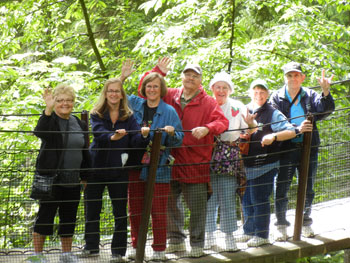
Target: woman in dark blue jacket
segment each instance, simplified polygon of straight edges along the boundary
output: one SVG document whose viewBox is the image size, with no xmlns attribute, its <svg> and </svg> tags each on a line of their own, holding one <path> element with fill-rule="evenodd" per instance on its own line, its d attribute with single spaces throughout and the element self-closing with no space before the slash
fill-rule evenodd
<svg viewBox="0 0 350 263">
<path fill-rule="evenodd" d="M 127 96 L 122 86 L 122 82 L 118 79 L 107 80 L 101 93 L 99 100 L 91 112 L 91 122 L 94 139 L 90 149 L 92 157 L 93 166 L 95 170 L 95 175 L 88 182 L 86 190 L 86 214 L 85 237 L 86 244 L 82 253 L 81 257 L 97 256 L 99 252 L 100 231 L 99 227 L 100 223 L 100 214 L 102 206 L 102 198 L 105 187 L 107 187 L 112 204 L 115 222 L 115 226 L 111 246 L 113 262 L 123 262 L 123 256 L 125 255 L 127 244 L 127 217 L 126 210 L 127 200 L 128 178 L 127 172 L 122 168 L 127 159 L 127 148 L 132 147 L 146 147 L 149 141 L 149 128 L 145 127 L 141 129 L 128 106 Z"/>
</svg>

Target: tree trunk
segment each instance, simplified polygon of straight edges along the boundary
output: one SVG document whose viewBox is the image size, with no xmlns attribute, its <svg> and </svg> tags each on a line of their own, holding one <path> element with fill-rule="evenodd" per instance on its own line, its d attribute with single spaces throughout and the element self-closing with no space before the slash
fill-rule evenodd
<svg viewBox="0 0 350 263">
<path fill-rule="evenodd" d="M 88 13 L 87 10 L 84 0 L 79 0 L 80 3 L 83 11 L 84 16 L 88 34 L 89 40 L 93 49 L 97 60 L 100 66 L 101 70 L 104 76 L 106 73 L 106 69 L 96 44 L 93 33 L 92 31 Z"/>
</svg>

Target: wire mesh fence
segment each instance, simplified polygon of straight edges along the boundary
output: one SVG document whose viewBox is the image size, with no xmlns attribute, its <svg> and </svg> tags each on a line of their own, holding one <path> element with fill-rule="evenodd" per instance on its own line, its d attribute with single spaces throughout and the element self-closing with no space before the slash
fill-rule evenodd
<svg viewBox="0 0 350 263">
<path fill-rule="evenodd" d="M 19 115 L 17 116 L 2 116 L 0 158 L 0 194 L 1 198 L 0 221 L 0 261 L 9 262 L 19 262 L 31 257 L 34 251 L 32 233 L 39 206 L 37 201 L 31 199 L 30 195 L 36 160 L 39 150 L 40 141 L 33 136 L 32 132 L 39 115 Z M 215 216 L 211 218 L 212 222 L 208 225 L 206 213 L 195 215 L 196 206 L 204 201 L 200 199 L 195 202 L 186 199 L 197 190 L 196 199 L 205 196 L 205 207 L 211 193 L 211 189 L 205 182 L 203 187 L 192 188 L 182 185 L 176 187 L 163 185 L 156 187 L 154 193 L 158 202 L 154 207 L 158 207 L 160 211 L 152 211 L 153 223 L 151 219 L 146 231 L 147 235 L 145 254 L 147 260 L 151 260 L 153 250 L 157 251 L 157 241 L 164 242 L 162 238 L 153 234 L 152 230 L 156 232 L 166 232 L 166 226 L 161 223 L 165 216 L 169 218 L 169 210 L 174 209 L 183 209 L 184 218 L 176 221 L 182 224 L 177 225 L 169 219 L 167 227 L 168 233 L 168 243 L 172 230 L 180 229 L 181 236 L 173 236 L 175 240 L 186 240 L 185 247 L 180 247 L 180 251 L 184 249 L 189 250 L 194 242 L 204 242 L 205 235 L 212 231 L 217 243 L 205 248 L 205 254 L 219 253 L 225 250 L 225 232 L 232 231 L 239 249 L 247 249 L 246 241 L 242 231 L 242 221 L 244 216 L 242 212 L 241 198 L 234 189 L 239 187 L 238 183 L 229 176 L 224 174 L 228 178 L 222 187 L 232 189 L 231 194 L 235 203 L 235 211 L 225 211 L 225 207 L 213 207 Z M 349 109 L 345 108 L 336 110 L 330 117 L 323 121 L 318 123 L 321 140 L 318 156 L 318 165 L 317 174 L 314 184 L 315 195 L 314 204 L 322 204 L 332 200 L 347 200 L 350 192 L 350 135 L 349 131 L 350 121 Z M 136 206 L 143 204 L 144 195 L 146 187 L 143 181 L 138 178 L 142 166 L 135 166 L 130 169 L 117 167 L 108 168 L 114 170 L 133 171 L 133 179 L 123 181 L 117 180 L 106 181 L 102 197 L 102 211 L 98 222 L 100 237 L 98 244 L 100 258 L 79 258 L 80 262 L 108 262 L 111 258 L 111 249 L 115 227 L 116 211 L 117 207 L 113 207 L 111 200 L 118 200 L 128 204 L 126 208 L 130 208 L 130 201 L 136 201 Z M 86 222 L 86 203 L 88 201 L 81 190 L 76 224 L 73 240 L 73 254 L 79 255 L 86 244 L 85 240 Z M 59 262 L 61 253 L 61 247 L 60 238 L 57 233 L 59 221 L 56 215 L 53 228 L 54 235 L 48 235 L 45 243 L 44 254 L 51 262 Z M 125 234 L 117 231 L 116 236 L 118 240 L 123 234 L 127 235 L 126 258 L 137 251 L 133 250 L 137 242 L 130 226 L 130 209 L 125 211 L 127 218 L 127 228 Z M 287 217 L 292 224 L 294 220 L 294 210 L 296 206 L 298 175 L 293 180 L 288 195 L 289 199 Z M 189 166 L 197 167 L 196 174 L 190 174 L 189 177 L 210 177 L 209 163 L 197 164 L 190 161 L 184 165 L 174 164 L 172 169 L 182 169 Z M 275 215 L 274 194 L 271 194 L 269 204 L 271 217 L 269 238 L 272 244 L 275 239 L 274 225 L 275 221 Z M 205 233 L 196 234 L 204 238 L 200 241 L 190 240 L 190 225 L 195 232 L 197 226 L 207 223 Z M 170 260 L 189 256 L 183 251 L 179 253 L 167 253 L 166 258 Z M 117 196 L 115 191 L 122 191 L 128 183 L 134 191 L 129 197 L 125 192 Z M 139 207 L 132 212 L 133 219 L 140 217 L 143 210 Z M 87 181 L 91 188 L 102 183 Z M 224 212 L 226 217 L 230 218 L 229 222 L 221 222 Z M 179 192 L 175 191 L 181 191 L 185 194 L 175 198 Z M 157 214 L 162 216 L 160 221 L 156 221 Z M 168 209 L 162 209 L 165 203 Z M 292 227 L 288 230 L 291 236 Z M 129 154 L 134 154 L 131 148 Z M 209 198 L 214 198 L 216 192 Z M 191 205 L 192 217 L 189 209 Z M 174 197 L 168 201 L 169 196 Z M 210 151 L 212 146 L 207 146 Z M 130 259 L 136 255 L 131 255 Z"/>
</svg>

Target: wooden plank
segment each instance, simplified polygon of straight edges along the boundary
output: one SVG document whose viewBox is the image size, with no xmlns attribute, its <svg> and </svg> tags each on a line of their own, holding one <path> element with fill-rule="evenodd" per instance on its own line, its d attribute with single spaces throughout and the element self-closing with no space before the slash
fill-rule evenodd
<svg viewBox="0 0 350 263">
<path fill-rule="evenodd" d="M 290 238 L 288 242 L 275 242 L 271 245 L 264 246 L 257 248 L 247 248 L 246 243 L 238 243 L 238 247 L 242 250 L 234 253 L 221 253 L 210 250 L 204 250 L 209 255 L 199 258 L 186 258 L 186 253 L 168 254 L 169 262 L 184 263 L 210 263 L 221 262 L 244 263 L 265 263 L 292 262 L 301 257 L 306 257 L 318 255 L 350 248 L 350 221 L 344 214 L 350 212 L 350 198 L 339 199 L 315 205 L 313 212 L 315 233 L 317 234 L 315 238 L 302 238 L 301 241 L 293 241 Z M 0 250 L 0 262 L 21 262 L 29 256 L 28 249 L 16 249 L 8 251 Z M 82 263 L 99 262 L 109 262 L 111 256 L 109 246 L 101 250 L 99 258 L 81 260 Z M 48 254 L 51 263 L 58 262 L 59 254 L 59 248 L 52 253 Z M 153 240 L 147 240 L 146 254 L 150 254 L 151 250 L 150 245 Z M 224 242 L 224 236 L 222 235 L 217 239 L 218 246 Z M 274 227 L 273 226 L 274 218 L 272 214 L 271 225 L 271 235 L 273 236 Z M 191 247 L 186 239 L 187 251 Z M 347 249 L 346 255 L 349 257 L 349 253 Z M 11 255 L 6 255 L 7 251 Z M 350 262 L 344 261 L 346 263 Z"/>
</svg>

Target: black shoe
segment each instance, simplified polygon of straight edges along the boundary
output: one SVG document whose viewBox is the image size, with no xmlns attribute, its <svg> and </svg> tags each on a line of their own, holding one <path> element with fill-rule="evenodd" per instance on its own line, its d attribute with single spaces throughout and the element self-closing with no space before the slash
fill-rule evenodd
<svg viewBox="0 0 350 263">
<path fill-rule="evenodd" d="M 83 249 L 81 253 L 79 254 L 78 255 L 79 258 L 84 258 L 95 257 L 99 256 L 99 251 L 95 251 L 91 250 Z"/>
</svg>

